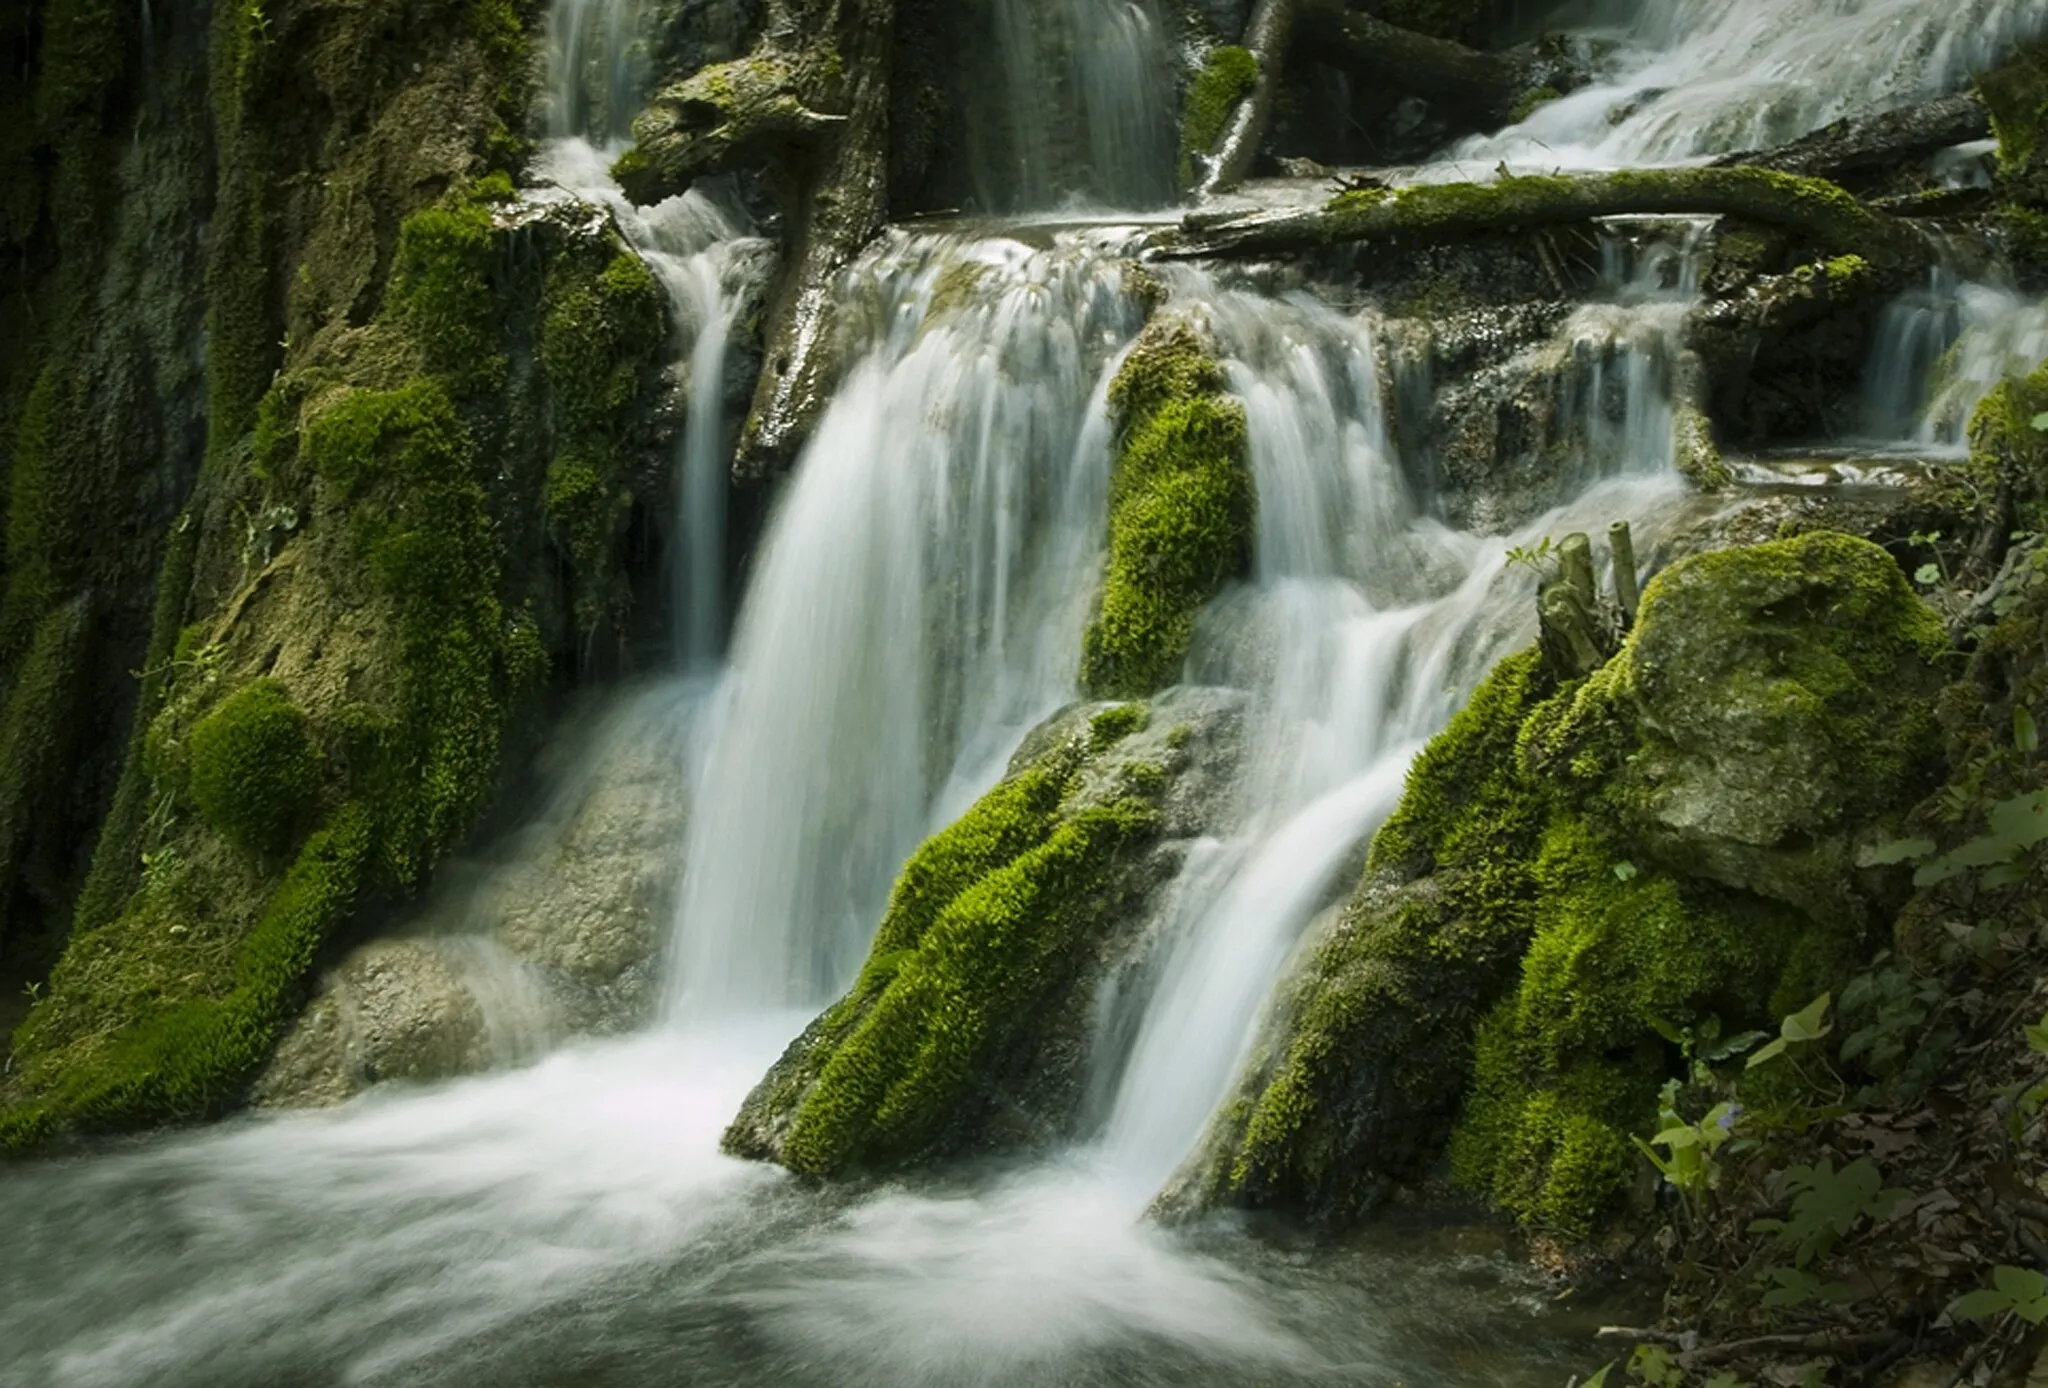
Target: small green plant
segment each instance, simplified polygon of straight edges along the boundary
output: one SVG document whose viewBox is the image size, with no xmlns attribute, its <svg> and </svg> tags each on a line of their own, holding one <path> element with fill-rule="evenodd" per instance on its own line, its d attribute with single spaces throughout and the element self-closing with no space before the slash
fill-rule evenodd
<svg viewBox="0 0 2048 1388">
<path fill-rule="evenodd" d="M 1556 577 L 1559 561 L 1560 547 L 1551 537 L 1545 536 L 1532 546 L 1513 546 L 1505 552 L 1508 565 L 1527 567 L 1537 574 L 1539 578 L 1547 581 Z"/>
<path fill-rule="evenodd" d="M 1847 1301 L 1851 1295 L 1848 1285 L 1823 1281 L 1812 1270 L 1854 1234 L 1865 1219 L 1875 1223 L 1888 1217 L 1900 1204 L 1913 1198 L 1911 1191 L 1885 1187 L 1878 1167 L 1866 1156 L 1837 1169 L 1831 1158 L 1789 1168 L 1782 1179 L 1792 1200 L 1788 1217 L 1754 1220 L 1749 1231 L 1770 1236 L 1777 1251 L 1792 1255 L 1792 1265 L 1766 1267 L 1762 1278 L 1769 1288 L 1760 1299 L 1765 1307 L 1791 1308 L 1817 1301 Z"/>
<path fill-rule="evenodd" d="M 1991 1286 L 1964 1295 L 1950 1306 L 1949 1314 L 1953 1320 L 1984 1320 L 2010 1313 L 2030 1325 L 2039 1325 L 2048 1319 L 2048 1277 L 2037 1271 L 2006 1265 L 1994 1266 Z"/>
</svg>

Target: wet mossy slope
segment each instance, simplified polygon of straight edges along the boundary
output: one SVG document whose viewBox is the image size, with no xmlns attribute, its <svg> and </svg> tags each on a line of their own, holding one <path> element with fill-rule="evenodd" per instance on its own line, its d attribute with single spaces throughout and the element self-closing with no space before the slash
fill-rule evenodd
<svg viewBox="0 0 2048 1388">
<path fill-rule="evenodd" d="M 748 1099 L 724 1137 L 726 1150 L 819 1177 L 893 1168 L 920 1159 L 1037 1145 L 1072 1134 L 1091 1050 L 1095 992 L 1143 932 L 1158 892 L 1173 877 L 1187 839 L 1213 826 L 1236 754 L 1239 697 L 1225 690 L 1180 690 L 1155 704 L 1079 705 L 1030 736 L 1004 780 L 955 823 L 926 841 L 903 868 L 865 966 L 851 990 L 793 1043 Z"/>
<path fill-rule="evenodd" d="M 16 1039 L 0 1112 L 0 1147 L 32 1146 L 58 1134 L 209 1114 L 234 1103 L 294 1010 L 318 954 L 359 911 L 414 889 L 489 807 L 504 761 L 551 685 L 615 661 L 631 602 L 627 529 L 636 499 L 661 487 L 653 413 L 667 331 L 663 292 L 600 212 L 556 200 L 523 200 L 509 178 L 530 97 L 532 8 L 502 0 L 389 0 L 346 10 L 309 2 L 217 10 L 207 51 L 217 213 L 203 287 L 208 334 L 205 459 L 166 535 L 145 644 L 126 656 L 143 674 L 132 738 L 72 917 L 69 943 Z M 10 670 L 13 701 L 49 708 L 74 649 L 79 601 L 45 578 L 33 546 L 9 545 L 8 593 L 50 593 L 20 625 L 28 657 Z M 81 499 L 39 490 L 73 379 L 55 365 L 42 368 L 22 399 L 11 466 L 15 493 L 41 498 L 15 515 L 69 515 Z M 18 812 L 64 765 L 42 738 L 0 742 L 0 854 L 20 837 Z"/>
</svg>

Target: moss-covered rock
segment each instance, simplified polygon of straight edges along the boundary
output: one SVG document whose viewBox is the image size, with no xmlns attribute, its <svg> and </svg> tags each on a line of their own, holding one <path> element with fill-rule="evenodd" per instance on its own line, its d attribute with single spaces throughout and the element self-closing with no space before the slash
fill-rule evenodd
<svg viewBox="0 0 2048 1388">
<path fill-rule="evenodd" d="M 1155 692 L 1178 679 L 1201 606 L 1251 565 L 1254 503 L 1242 407 L 1223 393 L 1224 379 L 1213 348 L 1185 318 L 1166 314 L 1149 325 L 1112 383 L 1109 400 L 1117 422 L 1118 452 L 1111 479 L 1108 565 L 1098 610 L 1085 635 L 1081 677 L 1084 688 L 1099 698 L 1136 698 Z"/>
<path fill-rule="evenodd" d="M 1178 170 L 1182 188 L 1193 188 L 1198 172 L 1195 161 L 1212 154 L 1239 102 L 1251 93 L 1259 78 L 1259 61 L 1248 49 L 1232 45 L 1219 45 L 1209 50 L 1188 86 L 1183 105 Z"/>
<path fill-rule="evenodd" d="M 188 744 L 190 794 L 195 807 L 213 828 L 251 852 L 272 853 L 288 848 L 304 828 L 322 779 L 320 760 L 309 733 L 309 719 L 277 681 L 262 678 L 237 690 L 192 727 Z"/>
<path fill-rule="evenodd" d="M 649 418 L 666 338 L 657 288 L 605 222 L 572 207 L 510 203 L 504 179 L 481 179 L 416 212 L 397 229 L 388 293 L 370 323 L 328 322 L 265 391 L 239 455 L 248 463 L 212 479 L 192 558 L 165 569 L 167 631 L 185 633 L 159 662 L 157 706 L 132 755 L 134 783 L 94 910 L 20 1035 L 6 1097 L 38 1119 L 14 1129 L 27 1136 L 213 1112 L 241 1094 L 303 996 L 313 955 L 357 904 L 414 890 L 490 804 L 506 747 L 552 664 L 582 660 L 605 622 L 623 614 L 623 555 L 608 540 L 571 556 L 550 551 L 550 464 L 577 445 L 599 458 L 608 497 L 660 482 Z M 576 620 L 561 561 L 586 590 L 614 595 Z"/>
<path fill-rule="evenodd" d="M 1531 1225 L 1582 1237 L 1629 1184 L 1633 1136 L 1655 1118 L 1657 1092 L 1675 1064 L 1664 1037 L 1715 1017 L 1728 1027 L 1770 1024 L 1846 973 L 1871 918 L 1896 901 L 1901 882 L 1859 874 L 1853 845 L 1890 832 L 1940 768 L 1931 697 L 1939 682 L 1940 626 L 1880 548 L 1821 531 L 1782 542 L 1698 555 L 1657 576 L 1625 649 L 1590 679 L 1554 690 L 1533 650 L 1505 661 L 1414 765 L 1402 804 L 1375 839 L 1364 884 L 1313 945 L 1268 1025 L 1235 1097 L 1166 1199 L 1169 1209 L 1216 1203 L 1287 1207 L 1327 1219 L 1351 1218 L 1431 1171 L 1448 1146 L 1457 1178 Z"/>
<path fill-rule="evenodd" d="M 1916 801 L 1940 772 L 1940 736 L 1932 704 L 1944 681 L 1945 632 L 1888 555 L 1865 541 L 1823 530 L 1772 544 L 1700 555 L 1660 575 L 1645 592 L 1639 624 L 1621 654 L 1575 694 L 1559 721 L 1536 736 L 1531 754 L 1589 792 L 1588 806 L 1619 839 L 1674 871 L 1788 903 L 1817 919 L 1865 916 L 1868 899 L 1854 871 L 1856 840 Z"/>
<path fill-rule="evenodd" d="M 1086 1068 L 1095 990 L 1112 962 L 1142 935 L 1156 893 L 1171 879 L 1185 838 L 1215 826 L 1236 747 L 1237 696 L 1185 689 L 1162 701 L 1148 722 L 1143 704 L 1072 709 L 1032 735 L 1005 779 L 957 822 L 926 842 L 904 867 L 862 973 L 848 994 L 810 1026 L 750 1096 L 725 1137 L 726 1150 L 822 1177 L 895 1166 L 914 1159 L 1046 1140 L 1071 1129 Z"/>
</svg>

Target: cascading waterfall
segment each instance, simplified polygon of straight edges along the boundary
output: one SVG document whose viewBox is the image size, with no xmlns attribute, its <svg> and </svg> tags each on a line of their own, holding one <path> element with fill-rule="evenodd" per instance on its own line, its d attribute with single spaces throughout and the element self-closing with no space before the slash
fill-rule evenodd
<svg viewBox="0 0 2048 1388">
<path fill-rule="evenodd" d="M 1967 281 L 1946 268 L 1936 268 L 1925 287 L 1890 304 L 1880 321 L 1864 383 L 1864 432 L 1874 440 L 1937 457 L 1960 457 L 1967 449 L 1967 430 L 1975 406 L 2008 376 L 2027 374 L 2048 357 L 2048 303 L 2026 299 L 2011 289 Z"/>
<path fill-rule="evenodd" d="M 1463 142 L 1434 174 L 1446 178 L 1486 177 L 1498 161 L 1541 171 L 1662 165 L 1783 144 L 1836 119 L 1909 105 L 1955 90 L 2018 41 L 2048 29 L 2048 15 L 2035 0 L 1966 0 L 1939 6 L 1920 0 L 1671 0 L 1643 5 L 1612 0 L 1597 7 L 1585 34 L 1605 49 L 1599 81 L 1538 109 L 1518 126 Z"/>
<path fill-rule="evenodd" d="M 0 1190 L 0 1222 L 39 1258 L 0 1260 L 0 1339 L 29 1382 L 65 1385 L 467 1382 L 644 1385 L 677 1377 L 809 1385 L 1453 1382 L 1536 1388 L 1565 1376 L 1539 1347 L 1546 1295 L 1444 1258 L 1347 1248 L 1321 1264 L 1212 1231 L 1170 1238 L 1138 1218 L 1227 1093 L 1267 1000 L 1306 930 L 1335 903 L 1414 753 L 1500 655 L 1529 637 L 1531 579 L 1505 561 L 1509 545 L 1628 518 L 1648 556 L 1708 507 L 1673 480 L 1686 314 L 1698 296 L 1698 229 L 1684 223 L 1611 238 L 1603 289 L 1520 364 L 1563 392 L 1553 510 L 1503 535 L 1453 528 L 1402 454 L 1420 374 L 1394 363 L 1428 332 L 1188 268 L 1161 274 L 1176 300 L 1206 313 L 1246 416 L 1259 505 L 1254 574 L 1204 614 L 1186 677 L 1247 690 L 1247 739 L 1230 830 L 1192 852 L 1160 913 L 1151 979 L 1101 1045 L 1102 1128 L 1089 1142 L 1006 1174 L 950 1174 L 881 1190 L 819 1190 L 716 1154 L 717 1134 L 774 1054 L 854 975 L 904 855 L 993 782 L 1024 732 L 1069 699 L 1101 553 L 1109 445 L 1105 385 L 1144 314 L 1119 231 L 884 237 L 845 281 L 849 369 L 771 520 L 700 730 L 664 1025 L 636 1038 L 566 1047 L 525 1069 L 419 1091 L 390 1086 L 341 1111 L 248 1122 L 23 1171 Z M 1579 166 L 1670 162 L 1782 139 L 1831 118 L 1927 95 L 2042 18 L 2026 0 L 1676 0 L 1609 13 L 1608 78 L 1423 175 L 1469 175 L 1469 161 Z M 723 653 L 726 352 L 764 250 L 712 192 L 633 209 L 604 171 L 645 80 L 630 0 L 560 0 L 551 22 L 549 177 L 609 211 L 670 292 L 690 411 L 679 445 L 676 647 L 700 675 Z M 1075 186 L 1106 203 L 1163 200 L 1164 132 L 1156 14 L 1144 0 L 1060 0 L 1058 22 L 1087 37 L 1051 76 L 1033 38 L 1017 120 L 1026 169 L 1086 158 Z M 2048 315 L 2000 291 L 1943 279 L 1888 318 L 1870 391 L 1892 414 L 1872 430 L 1953 449 L 1970 406 L 2005 372 L 2048 356 Z M 1075 150 L 1030 147 L 1044 92 L 1064 90 L 1084 118 Z M 1026 195 L 1050 202 L 1064 186 L 1048 172 Z"/>
<path fill-rule="evenodd" d="M 985 196 L 998 208 L 1044 209 L 1070 197 L 1097 208 L 1132 209 L 1163 205 L 1173 197 L 1170 57 L 1152 0 L 986 0 L 1002 80 L 1008 157 Z"/>
<path fill-rule="evenodd" d="M 1108 441 L 1099 422 L 1105 363 L 1140 322 L 1119 263 L 1071 237 L 1049 253 L 1011 242 L 888 238 L 854 276 L 870 293 L 855 310 L 872 343 L 827 410 L 758 559 L 701 783 L 681 898 L 674 995 L 685 1020 L 770 1006 L 821 1005 L 852 980 L 899 865 L 918 841 L 990 782 L 1022 733 L 1070 696 L 1100 540 Z"/>
</svg>

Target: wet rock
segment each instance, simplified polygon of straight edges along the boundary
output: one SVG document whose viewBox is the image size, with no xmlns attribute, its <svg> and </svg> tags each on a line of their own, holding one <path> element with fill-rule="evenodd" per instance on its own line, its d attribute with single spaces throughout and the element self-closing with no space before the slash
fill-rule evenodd
<svg viewBox="0 0 2048 1388">
<path fill-rule="evenodd" d="M 1077 705 L 1028 736 L 1004 780 L 953 826 L 928 841 L 905 866 L 863 972 L 851 991 L 799 1036 L 748 1098 L 724 1137 L 727 1151 L 824 1177 L 892 1167 L 931 1157 L 1041 1147 L 1072 1136 L 1084 1106 L 1104 981 L 1141 969 L 1155 915 L 1193 837 L 1225 828 L 1239 746 L 1243 696 L 1235 691 L 1182 688 L 1145 703 Z"/>
<path fill-rule="evenodd" d="M 256 1087 L 255 1102 L 265 1107 L 303 1107 L 338 1102 L 381 1080 L 438 1080 L 483 1069 L 489 1059 L 483 1010 L 448 957 L 429 940 L 380 940 L 358 950 L 340 967 L 278 1052 Z"/>
<path fill-rule="evenodd" d="M 1927 792 L 1940 767 L 1933 710 L 1944 632 L 1884 550 L 1844 534 L 1818 533 L 1685 559 L 1652 581 L 1628 644 L 1590 679 L 1559 685 L 1533 650 L 1505 661 L 1413 767 L 1402 805 L 1376 837 L 1363 881 L 1348 906 L 1312 931 L 1230 1101 L 1160 1203 L 1169 1215 L 1219 1204 L 1278 1208 L 1342 1223 L 1431 1174 L 1448 1149 L 1455 1176 L 1528 1223 L 1583 1237 L 1639 1168 L 1628 1137 L 1652 1120 L 1669 1064 L 1665 1031 L 1713 1017 L 1728 1027 L 1766 1025 L 1825 989 L 1870 922 L 1898 904 L 1901 881 L 1857 868 L 1856 846 L 1896 834 L 1896 815 Z"/>
<path fill-rule="evenodd" d="M 583 747 L 575 749 L 539 819 L 501 842 L 488 860 L 451 865 L 434 897 L 392 937 L 362 945 L 329 974 L 257 1085 L 257 1102 L 280 1108 L 338 1102 L 383 1079 L 442 1077 L 527 1061 L 562 1035 L 616 1034 L 647 1021 L 656 1005 L 657 955 L 678 880 L 687 791 L 679 745 L 687 723 L 673 687 L 643 692 L 601 718 Z"/>
</svg>

